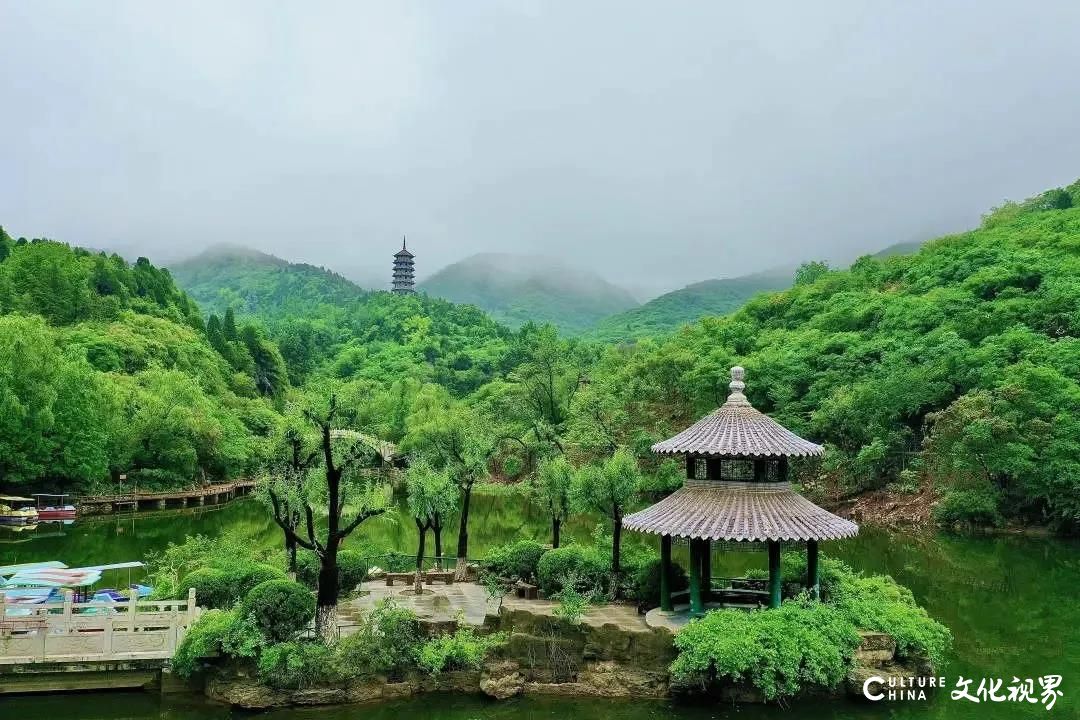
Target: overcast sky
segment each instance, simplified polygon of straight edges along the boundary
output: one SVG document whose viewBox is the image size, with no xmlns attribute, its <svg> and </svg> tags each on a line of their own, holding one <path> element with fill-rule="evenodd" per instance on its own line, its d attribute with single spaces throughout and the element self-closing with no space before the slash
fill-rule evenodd
<svg viewBox="0 0 1080 720">
<path fill-rule="evenodd" d="M 735 4 L 716 2 L 294 2 L 57 2 L 0 0 L 0 222 L 14 235 L 41 236 L 148 256 L 164 264 L 214 243 L 238 243 L 362 276 L 389 277 L 390 257 L 407 231 L 422 276 L 477 251 L 529 252 L 572 259 L 641 294 L 810 258 L 849 260 L 861 252 L 970 227 L 989 206 L 1073 181 L 1080 170 L 1080 2 L 970 1 Z"/>
</svg>

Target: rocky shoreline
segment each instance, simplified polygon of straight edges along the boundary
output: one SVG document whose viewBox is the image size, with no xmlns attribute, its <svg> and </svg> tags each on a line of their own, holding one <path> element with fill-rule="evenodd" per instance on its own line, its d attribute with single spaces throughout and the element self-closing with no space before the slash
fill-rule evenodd
<svg viewBox="0 0 1080 720">
<path fill-rule="evenodd" d="M 668 668 L 676 653 L 670 630 L 599 620 L 573 625 L 552 615 L 553 604 L 540 602 L 531 608 L 524 603 L 507 604 L 485 619 L 484 630 L 506 632 L 509 642 L 479 670 L 445 672 L 435 676 L 417 673 L 398 678 L 378 677 L 331 686 L 284 690 L 272 688 L 260 682 L 254 668 L 236 665 L 214 665 L 201 678 L 202 691 L 213 700 L 249 710 L 283 706 L 365 703 L 392 700 L 432 692 L 482 694 L 499 700 L 524 695 L 656 699 L 684 694 L 689 690 L 671 684 Z M 894 639 L 882 633 L 864 633 L 846 687 L 829 691 L 834 694 L 848 693 L 861 697 L 863 680 L 873 675 L 886 678 L 929 674 L 929 667 L 911 668 L 896 663 Z M 761 696 L 753 687 L 731 683 L 716 689 L 718 696 L 733 702 L 764 702 Z"/>
</svg>

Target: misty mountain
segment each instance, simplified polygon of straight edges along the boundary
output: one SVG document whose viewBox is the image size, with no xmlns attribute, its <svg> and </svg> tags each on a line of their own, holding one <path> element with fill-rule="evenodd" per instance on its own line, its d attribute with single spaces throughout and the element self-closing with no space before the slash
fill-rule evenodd
<svg viewBox="0 0 1080 720">
<path fill-rule="evenodd" d="M 759 293 L 786 289 L 792 285 L 794 268 L 777 268 L 734 278 L 716 279 L 695 283 L 655 298 L 638 307 L 604 318 L 587 334 L 592 338 L 605 341 L 619 341 L 670 333 L 685 324 L 693 322 L 705 316 L 722 315 L 732 312 Z"/>
<path fill-rule="evenodd" d="M 484 252 L 445 267 L 419 284 L 420 289 L 432 295 L 454 302 L 472 304 L 485 310 L 497 320 L 515 328 L 531 320 L 539 323 L 550 322 L 564 331 L 573 333 L 584 331 L 606 316 L 637 306 L 637 301 L 625 290 L 612 284 L 593 273 L 545 257 Z"/>
<path fill-rule="evenodd" d="M 278 257 L 245 247 L 222 245 L 213 247 L 193 257 L 170 266 L 173 277 L 204 310 L 221 313 L 231 305 L 237 312 L 265 317 L 279 312 L 300 313 L 322 304 L 340 304 L 364 295 L 366 291 L 344 277 L 324 268 L 302 263 L 292 263 Z"/>
</svg>

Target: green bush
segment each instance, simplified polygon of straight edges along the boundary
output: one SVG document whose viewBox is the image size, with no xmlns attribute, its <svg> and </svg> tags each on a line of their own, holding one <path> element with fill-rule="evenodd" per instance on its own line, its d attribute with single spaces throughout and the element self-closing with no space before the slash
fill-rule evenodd
<svg viewBox="0 0 1080 720">
<path fill-rule="evenodd" d="M 502 632 L 484 636 L 477 635 L 471 627 L 461 625 L 454 633 L 442 635 L 429 640 L 421 646 L 417 659 L 419 666 L 434 675 L 444 671 L 457 670 L 477 670 L 481 668 L 485 658 L 491 650 L 505 643 L 507 637 Z"/>
<path fill-rule="evenodd" d="M 240 607 L 241 613 L 252 618 L 255 624 L 270 642 L 282 642 L 290 639 L 307 627 L 314 615 L 316 606 L 315 599 L 309 590 L 301 584 L 286 580 L 267 580 L 254 587 L 244 599 Z"/>
<path fill-rule="evenodd" d="M 562 588 L 563 578 L 574 577 L 575 589 L 586 594 L 600 588 L 606 588 L 610 583 L 610 570 L 609 559 L 595 547 L 585 547 L 574 544 L 544 552 L 538 563 L 537 572 L 539 586 L 549 598 L 558 593 Z"/>
<path fill-rule="evenodd" d="M 406 572 L 415 569 L 416 563 L 415 556 L 410 554 L 395 550 L 390 550 L 377 559 L 376 563 L 385 571 L 390 572 Z"/>
<path fill-rule="evenodd" d="M 234 586 L 237 599 L 244 597 L 257 585 L 270 580 L 282 580 L 286 577 L 284 571 L 270 565 L 248 561 L 243 561 L 220 566 Z"/>
<path fill-rule="evenodd" d="M 249 617 L 241 615 L 235 608 L 231 610 L 212 609 L 206 612 L 191 626 L 176 650 L 172 662 L 172 669 L 183 677 L 188 677 L 196 670 L 200 659 L 218 654 L 234 658 L 254 658 L 265 643 L 264 637 Z"/>
<path fill-rule="evenodd" d="M 272 687 L 282 689 L 299 689 L 334 683 L 340 680 L 332 650 L 324 644 L 314 641 L 294 641 L 279 643 L 265 647 L 258 660 L 258 669 L 261 680 Z"/>
<path fill-rule="evenodd" d="M 341 640 L 335 648 L 340 673 L 344 678 L 365 677 L 380 675 L 395 679 L 400 677 L 415 663 L 421 645 L 422 633 L 415 613 L 409 609 L 396 606 L 387 598 L 377 604 L 363 620 L 356 632 Z"/>
<path fill-rule="evenodd" d="M 888 633 L 896 640 L 899 657 L 926 657 L 937 667 L 941 667 L 952 641 L 951 633 L 946 627 L 929 616 L 925 610 L 917 604 L 910 590 L 894 581 L 891 577 L 881 575 L 863 576 L 854 572 L 838 561 L 831 561 L 828 579 L 822 574 L 822 583 L 829 597 L 829 603 L 842 613 L 859 629 Z"/>
<path fill-rule="evenodd" d="M 516 479 L 521 475 L 524 469 L 524 465 L 521 459 L 513 454 L 503 459 L 502 464 L 502 472 L 505 477 L 509 479 Z"/>
<path fill-rule="evenodd" d="M 997 526 L 1003 521 L 999 509 L 999 495 L 992 489 L 973 489 L 950 489 L 933 509 L 934 520 L 944 524 L 965 524 Z"/>
<path fill-rule="evenodd" d="M 217 568 L 208 567 L 196 570 L 187 574 L 181 584 L 186 587 L 195 589 L 196 602 L 200 607 L 221 609 L 230 607 L 237 601 L 233 583 L 225 572 Z"/>
<path fill-rule="evenodd" d="M 662 566 L 659 558 L 654 558 L 634 568 L 633 572 L 628 574 L 629 584 L 628 597 L 643 606 L 650 607 L 657 607 L 660 603 L 660 585 Z M 668 577 L 670 592 L 679 592 L 688 588 L 688 579 L 686 571 L 676 563 L 671 564 Z"/>
<path fill-rule="evenodd" d="M 539 562 L 547 549 L 539 543 L 533 540 L 522 539 L 518 541 L 493 548 L 489 551 L 484 559 L 483 563 L 487 570 L 499 576 L 531 582 L 535 581 Z"/>
<path fill-rule="evenodd" d="M 726 679 L 739 683 L 749 682 L 768 699 L 792 696 L 809 684 L 832 689 L 847 676 L 850 657 L 860 640 L 855 625 L 843 613 L 823 603 L 807 601 L 787 601 L 778 609 L 751 612 L 729 609 L 709 612 L 700 621 L 688 624 L 677 633 L 674 641 L 679 654 L 670 667 L 673 680 L 685 686 L 707 687 L 717 680 Z"/>
<path fill-rule="evenodd" d="M 362 552 L 357 550 L 343 550 L 338 553 L 338 565 L 339 587 L 342 593 L 350 593 L 365 580 L 369 567 L 368 562 Z"/>
<path fill-rule="evenodd" d="M 364 552 L 357 550 L 340 550 L 337 557 L 338 567 L 338 584 L 340 593 L 348 593 L 355 589 L 366 578 L 369 568 L 369 562 Z M 319 557 L 311 551 L 304 551 L 297 554 L 297 581 L 302 583 L 313 589 L 317 587 L 320 565 Z"/>
</svg>

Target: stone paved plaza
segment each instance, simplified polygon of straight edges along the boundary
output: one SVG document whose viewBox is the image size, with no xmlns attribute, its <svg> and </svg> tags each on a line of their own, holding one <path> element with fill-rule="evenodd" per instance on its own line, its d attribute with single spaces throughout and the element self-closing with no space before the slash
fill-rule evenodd
<svg viewBox="0 0 1080 720">
<path fill-rule="evenodd" d="M 377 603 L 388 597 L 397 605 L 413 610 L 420 619 L 436 622 L 452 622 L 461 611 L 467 624 L 477 626 L 484 624 L 485 617 L 498 615 L 500 601 L 490 598 L 486 588 L 474 582 L 425 585 L 425 594 L 418 596 L 411 593 L 412 586 L 399 583 L 388 588 L 383 580 L 373 580 L 361 584 L 359 597 L 343 602 L 339 607 L 339 622 L 342 634 L 347 634 L 359 622 L 360 614 L 369 610 Z M 650 632 L 644 616 L 638 614 L 634 606 L 623 604 L 590 606 L 582 618 L 582 624 L 598 628 L 609 624 L 630 632 Z M 525 600 L 510 594 L 503 598 L 502 607 L 506 610 L 526 610 L 535 615 L 553 614 L 559 603 L 548 600 Z"/>
</svg>

